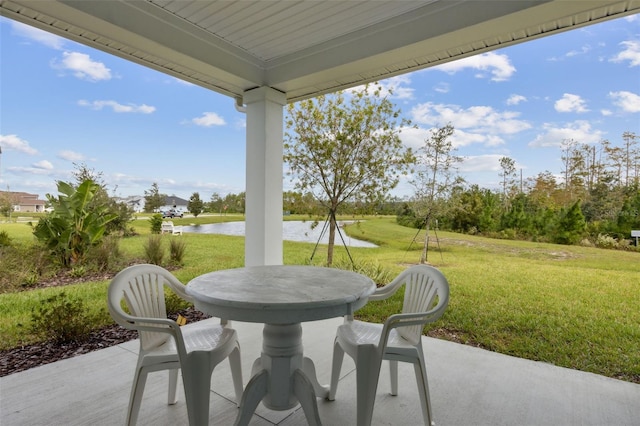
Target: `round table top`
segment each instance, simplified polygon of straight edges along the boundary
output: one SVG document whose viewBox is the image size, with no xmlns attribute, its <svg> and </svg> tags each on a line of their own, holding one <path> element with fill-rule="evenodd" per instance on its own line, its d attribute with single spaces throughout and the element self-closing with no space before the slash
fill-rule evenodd
<svg viewBox="0 0 640 426">
<path fill-rule="evenodd" d="M 364 305 L 377 286 L 370 278 L 354 272 L 330 268 L 295 265 L 273 265 L 271 266 L 258 266 L 216 271 L 199 276 L 190 281 L 187 286 L 187 293 L 195 299 L 194 303 L 197 309 L 217 317 L 242 321 L 284 324 L 335 317 L 350 314 Z"/>
</svg>

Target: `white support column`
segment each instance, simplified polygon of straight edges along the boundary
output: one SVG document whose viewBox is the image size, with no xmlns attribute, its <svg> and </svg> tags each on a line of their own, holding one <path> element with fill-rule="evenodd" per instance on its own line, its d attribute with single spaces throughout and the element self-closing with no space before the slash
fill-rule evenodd
<svg viewBox="0 0 640 426">
<path fill-rule="evenodd" d="M 245 266 L 278 265 L 283 264 L 282 228 L 283 198 L 283 106 L 287 103 L 285 94 L 268 87 L 260 87 L 244 93 L 243 102 L 246 106 L 246 192 L 245 215 Z"/>
</svg>

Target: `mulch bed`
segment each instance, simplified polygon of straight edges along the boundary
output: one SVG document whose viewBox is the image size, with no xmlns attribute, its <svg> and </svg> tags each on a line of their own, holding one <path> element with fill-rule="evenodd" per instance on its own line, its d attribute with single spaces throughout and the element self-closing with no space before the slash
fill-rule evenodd
<svg viewBox="0 0 640 426">
<path fill-rule="evenodd" d="M 137 331 L 126 329 L 116 324 L 101 329 L 92 331 L 86 340 L 61 343 L 50 341 L 43 342 L 0 351 L 0 378 L 5 376 L 22 371 L 61 360 L 88 353 L 97 350 L 120 344 L 138 338 Z M 188 322 L 194 322 L 208 317 L 191 307 L 178 313 L 186 318 Z M 178 316 L 174 315 L 174 319 Z"/>
</svg>

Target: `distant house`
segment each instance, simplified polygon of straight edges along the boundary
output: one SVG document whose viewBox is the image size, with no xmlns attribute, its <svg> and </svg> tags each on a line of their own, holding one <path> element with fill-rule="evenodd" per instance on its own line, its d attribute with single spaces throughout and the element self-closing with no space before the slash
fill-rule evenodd
<svg viewBox="0 0 640 426">
<path fill-rule="evenodd" d="M 37 199 L 40 197 L 36 194 L 32 194 L 21 192 L 0 191 L 0 199 L 4 200 L 8 199 L 13 207 L 13 211 L 18 212 L 44 212 L 45 210 L 46 201 Z"/>
<path fill-rule="evenodd" d="M 168 210 L 173 208 L 184 213 L 188 211 L 188 200 L 172 195 L 165 198 L 163 206 L 160 207 L 160 211 Z"/>
<path fill-rule="evenodd" d="M 114 197 L 115 201 L 120 203 L 124 203 L 135 212 L 139 213 L 144 211 L 144 207 L 145 201 L 143 196 L 129 196 L 127 197 Z"/>
</svg>

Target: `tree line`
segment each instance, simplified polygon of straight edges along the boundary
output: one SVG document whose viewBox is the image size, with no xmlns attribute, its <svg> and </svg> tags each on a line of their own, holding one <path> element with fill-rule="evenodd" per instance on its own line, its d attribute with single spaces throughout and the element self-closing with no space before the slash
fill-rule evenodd
<svg viewBox="0 0 640 426">
<path fill-rule="evenodd" d="M 398 222 L 411 226 L 421 227 L 436 223 L 441 229 L 506 238 L 527 239 L 565 244 L 588 243 L 604 246 L 626 246 L 632 229 L 640 230 L 640 145 L 638 137 L 633 132 L 623 132 L 621 145 L 616 145 L 605 139 L 596 145 L 585 144 L 572 140 L 563 141 L 561 148 L 562 169 L 554 173 L 546 171 L 525 179 L 519 178 L 513 158 L 503 157 L 500 161 L 501 190 L 492 190 L 443 177 L 445 171 L 449 172 L 441 157 L 439 169 L 431 155 L 429 167 L 435 177 L 423 187 L 434 189 L 446 182 L 451 183 L 440 195 L 431 199 L 429 209 L 420 209 L 420 202 L 424 197 L 417 197 L 413 203 L 407 203 L 398 217 Z M 433 136 L 426 146 L 438 146 L 439 139 Z M 444 157 L 455 158 L 453 150 L 449 149 Z"/>
</svg>

